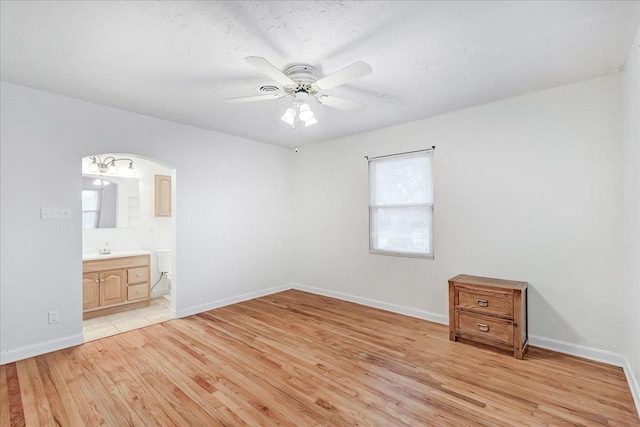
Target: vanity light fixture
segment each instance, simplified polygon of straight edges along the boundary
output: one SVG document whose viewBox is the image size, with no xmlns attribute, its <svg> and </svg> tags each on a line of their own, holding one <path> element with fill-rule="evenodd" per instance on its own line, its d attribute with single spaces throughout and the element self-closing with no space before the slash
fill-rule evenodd
<svg viewBox="0 0 640 427">
<path fill-rule="evenodd" d="M 133 160 L 128 158 L 120 158 L 118 159 L 112 156 L 109 156 L 103 159 L 99 156 L 91 156 L 89 157 L 92 161 L 89 167 L 90 172 L 94 173 L 105 174 L 116 174 L 116 162 L 121 161 L 129 161 L 129 166 L 125 173 L 128 176 L 134 176 Z"/>
</svg>

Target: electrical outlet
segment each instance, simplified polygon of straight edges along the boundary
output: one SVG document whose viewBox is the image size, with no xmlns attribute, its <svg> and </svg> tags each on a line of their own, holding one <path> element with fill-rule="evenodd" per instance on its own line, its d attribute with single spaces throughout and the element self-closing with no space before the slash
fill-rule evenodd
<svg viewBox="0 0 640 427">
<path fill-rule="evenodd" d="M 57 311 L 50 311 L 48 314 L 48 320 L 49 324 L 52 324 L 59 323 L 59 312 Z"/>
</svg>

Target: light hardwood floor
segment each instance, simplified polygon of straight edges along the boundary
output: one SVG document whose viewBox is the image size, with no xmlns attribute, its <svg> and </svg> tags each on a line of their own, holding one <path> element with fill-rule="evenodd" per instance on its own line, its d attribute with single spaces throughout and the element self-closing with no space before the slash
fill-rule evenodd
<svg viewBox="0 0 640 427">
<path fill-rule="evenodd" d="M 3 425 L 122 426 L 130 425 L 167 426 L 316 426 L 394 426 L 399 425 L 440 426 L 605 425 L 633 426 L 640 425 L 622 369 L 531 347 L 524 360 L 448 340 L 448 327 L 300 291 L 288 291 L 181 319 L 177 319 L 0 367 L 0 417 Z"/>
</svg>

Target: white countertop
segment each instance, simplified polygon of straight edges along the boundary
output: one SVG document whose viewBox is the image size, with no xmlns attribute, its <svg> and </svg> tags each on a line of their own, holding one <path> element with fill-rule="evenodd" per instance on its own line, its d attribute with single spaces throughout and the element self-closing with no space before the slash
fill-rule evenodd
<svg viewBox="0 0 640 427">
<path fill-rule="evenodd" d="M 96 252 L 88 253 L 83 253 L 83 261 L 89 261 L 102 259 L 117 258 L 133 256 L 146 255 L 150 255 L 152 252 L 141 250 L 129 250 L 125 251 L 113 251 L 109 254 L 101 255 Z"/>
</svg>

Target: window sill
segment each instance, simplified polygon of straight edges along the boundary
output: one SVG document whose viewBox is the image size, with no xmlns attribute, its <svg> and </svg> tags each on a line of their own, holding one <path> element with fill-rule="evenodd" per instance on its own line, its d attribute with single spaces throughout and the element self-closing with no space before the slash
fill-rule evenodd
<svg viewBox="0 0 640 427">
<path fill-rule="evenodd" d="M 401 252 L 397 252 L 378 250 L 373 250 L 369 249 L 369 254 L 382 255 L 388 256 L 403 257 L 411 258 L 428 259 L 433 260 L 435 256 L 424 254 L 409 253 Z"/>
</svg>

